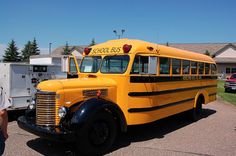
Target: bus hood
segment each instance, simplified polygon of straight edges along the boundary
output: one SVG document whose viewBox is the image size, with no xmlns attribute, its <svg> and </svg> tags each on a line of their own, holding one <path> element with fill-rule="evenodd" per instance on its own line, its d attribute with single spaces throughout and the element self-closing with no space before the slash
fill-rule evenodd
<svg viewBox="0 0 236 156">
<path fill-rule="evenodd" d="M 104 88 L 116 86 L 115 80 L 114 82 L 112 79 L 106 78 L 92 78 L 82 77 L 84 78 L 80 78 L 68 79 L 60 80 L 61 84 L 62 83 L 65 90 L 68 89 L 74 89 L 83 88 L 87 89 L 85 88 L 89 88 L 106 87 Z"/>
<path fill-rule="evenodd" d="M 116 86 L 116 82 L 111 79 L 107 78 L 90 78 L 85 77 L 81 78 L 66 79 L 56 80 L 50 80 L 42 82 L 38 84 L 37 89 L 41 90 L 42 91 L 57 92 L 58 90 L 77 89 L 81 88 L 85 89 L 100 88 L 105 88 L 112 87 Z"/>
</svg>

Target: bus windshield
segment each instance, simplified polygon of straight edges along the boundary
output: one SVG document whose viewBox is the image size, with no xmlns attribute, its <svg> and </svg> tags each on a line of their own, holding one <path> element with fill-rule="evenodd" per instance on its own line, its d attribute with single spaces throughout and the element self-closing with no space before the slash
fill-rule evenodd
<svg viewBox="0 0 236 156">
<path fill-rule="evenodd" d="M 91 56 L 93 57 L 88 56 L 87 57 L 83 57 L 85 58 L 83 59 L 80 67 L 80 72 L 83 73 L 97 73 L 100 67 L 101 60 L 102 60 L 101 56 Z"/>
<path fill-rule="evenodd" d="M 129 61 L 129 57 L 128 55 L 124 55 L 122 56 L 108 56 L 104 57 L 103 61 L 102 62 L 101 73 L 124 73 L 126 71 Z"/>
</svg>

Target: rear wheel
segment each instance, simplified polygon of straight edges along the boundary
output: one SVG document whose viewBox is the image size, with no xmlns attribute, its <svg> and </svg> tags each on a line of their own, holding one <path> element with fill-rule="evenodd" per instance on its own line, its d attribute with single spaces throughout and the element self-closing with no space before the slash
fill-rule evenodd
<svg viewBox="0 0 236 156">
<path fill-rule="evenodd" d="M 110 113 L 104 112 L 99 112 L 88 121 L 85 125 L 85 126 L 80 128 L 77 132 L 77 148 L 80 153 L 84 155 L 100 155 L 104 154 L 110 149 L 114 142 L 116 137 L 117 131 L 116 127 L 117 129 L 116 123 L 113 117 Z"/>
<path fill-rule="evenodd" d="M 190 111 L 190 119 L 193 121 L 197 121 L 201 118 L 202 110 L 203 99 L 199 97 L 196 104 L 196 107 L 191 110 Z"/>
</svg>

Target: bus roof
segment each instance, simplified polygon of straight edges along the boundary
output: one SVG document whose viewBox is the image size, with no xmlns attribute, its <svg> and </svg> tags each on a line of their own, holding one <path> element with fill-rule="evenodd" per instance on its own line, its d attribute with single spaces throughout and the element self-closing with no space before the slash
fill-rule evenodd
<svg viewBox="0 0 236 156">
<path fill-rule="evenodd" d="M 106 42 L 89 47 L 91 48 L 91 53 L 90 51 L 89 55 L 107 55 L 120 54 L 124 54 L 123 47 L 125 44 L 130 45 L 132 46 L 131 50 L 127 53 L 130 55 L 135 55 L 138 53 L 156 54 L 160 56 L 167 57 L 183 59 L 187 59 L 189 60 L 207 62 L 211 63 L 215 63 L 215 61 L 210 57 L 206 55 L 184 50 L 170 47 L 158 44 L 148 42 L 139 40 L 127 39 L 120 39 L 116 40 L 110 40 Z"/>
</svg>

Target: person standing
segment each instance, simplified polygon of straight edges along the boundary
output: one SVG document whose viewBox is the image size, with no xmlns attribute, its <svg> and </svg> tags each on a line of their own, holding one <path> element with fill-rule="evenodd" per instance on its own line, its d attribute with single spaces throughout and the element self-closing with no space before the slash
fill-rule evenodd
<svg viewBox="0 0 236 156">
<path fill-rule="evenodd" d="M 8 121 L 8 117 L 6 108 L 8 108 L 10 106 L 9 103 L 6 103 L 5 98 L 5 94 L 3 90 L 3 87 L 1 87 L 0 90 L 0 156 L 4 153 L 5 146 L 5 142 L 8 137 L 7 129 Z"/>
</svg>

